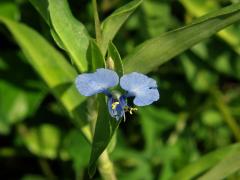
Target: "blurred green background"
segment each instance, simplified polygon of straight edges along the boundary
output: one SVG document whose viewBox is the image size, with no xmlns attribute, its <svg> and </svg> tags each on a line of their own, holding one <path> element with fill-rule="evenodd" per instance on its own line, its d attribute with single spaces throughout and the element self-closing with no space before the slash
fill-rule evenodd
<svg viewBox="0 0 240 180">
<path fill-rule="evenodd" d="M 177 57 L 152 71 L 149 75 L 158 81 L 161 96 L 160 100 L 153 105 L 141 108 L 133 115 L 127 114 L 127 121 L 121 124 L 117 134 L 117 145 L 111 156 L 119 179 L 147 180 L 152 179 L 166 180 L 190 163 L 196 161 L 202 156 L 212 151 L 240 141 L 240 30 L 240 22 L 223 30 L 214 36 L 198 44 Z M 5 27 L 1 24 L 0 29 L 0 178 L 29 180 L 27 179 L 88 179 L 87 168 L 90 152 L 90 146 L 81 133 L 70 121 L 66 113 L 28 63 L 20 50 Z M 229 0 L 145 0 L 142 4 L 121 29 L 114 41 L 122 57 L 126 56 L 137 45 L 145 40 L 159 35 L 165 32 L 182 26 L 192 21 L 197 17 L 239 1 Z M 37 30 L 50 42 L 54 43 L 47 25 L 39 14 L 27 0 L 0 0 L 0 14 L 25 23 Z M 94 26 L 91 2 L 86 0 L 68 0 L 73 13 L 87 28 L 92 36 L 94 36 Z M 129 1 L 126 0 L 103 0 L 98 2 L 99 6 L 100 19 L 104 19 L 116 9 Z M 231 175 L 228 179 L 240 179 L 240 172 Z M 99 179 L 99 173 L 93 177 Z M 34 47 L 34 38 L 32 43 Z"/>
</svg>

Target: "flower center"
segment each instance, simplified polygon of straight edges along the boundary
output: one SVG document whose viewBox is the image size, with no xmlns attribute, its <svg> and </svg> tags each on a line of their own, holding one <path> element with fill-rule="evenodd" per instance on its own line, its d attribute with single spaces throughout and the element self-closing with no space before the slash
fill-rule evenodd
<svg viewBox="0 0 240 180">
<path fill-rule="evenodd" d="M 111 106 L 112 110 L 116 109 L 117 105 L 120 104 L 117 100 L 116 102 L 113 102 Z"/>
<path fill-rule="evenodd" d="M 128 112 L 132 115 L 134 111 L 137 111 L 138 109 L 134 107 L 134 108 L 127 106 L 124 107 L 125 112 Z"/>
</svg>

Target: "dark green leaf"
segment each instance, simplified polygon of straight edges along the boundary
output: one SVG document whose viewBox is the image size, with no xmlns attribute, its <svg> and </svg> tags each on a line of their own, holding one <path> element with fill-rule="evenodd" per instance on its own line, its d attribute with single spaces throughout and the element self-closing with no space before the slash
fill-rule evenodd
<svg viewBox="0 0 240 180">
<path fill-rule="evenodd" d="M 200 18 L 191 24 L 173 31 L 164 34 L 156 38 L 151 39 L 145 42 L 140 45 L 130 54 L 125 58 L 124 65 L 125 72 L 128 73 L 134 71 L 142 72 L 143 73 L 147 73 L 181 53 L 187 49 L 209 37 L 216 33 L 218 31 L 240 20 L 240 3 L 238 3 L 209 14 Z"/>
<path fill-rule="evenodd" d="M 107 147 L 111 140 L 113 135 L 115 132 L 121 121 L 121 120 L 116 121 L 116 119 L 112 118 L 109 113 L 104 95 L 98 95 L 98 100 L 99 104 L 97 121 L 96 123 L 94 135 L 93 139 L 91 155 L 89 163 L 89 167 L 88 171 L 91 178 L 94 174 L 96 170 L 96 163 L 99 157 L 102 153 Z"/>
<path fill-rule="evenodd" d="M 36 9 L 44 19 L 48 25 L 50 25 L 50 21 L 48 9 L 48 1 L 46 0 L 29 0 L 30 2 Z"/>
</svg>

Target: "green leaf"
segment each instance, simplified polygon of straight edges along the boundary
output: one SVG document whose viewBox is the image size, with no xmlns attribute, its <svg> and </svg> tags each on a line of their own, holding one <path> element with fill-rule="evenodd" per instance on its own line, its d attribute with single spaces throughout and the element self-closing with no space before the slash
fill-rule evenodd
<svg viewBox="0 0 240 180">
<path fill-rule="evenodd" d="M 216 1 L 212 1 L 210 2 L 207 0 L 200 0 L 193 1 L 185 0 L 181 0 L 181 2 L 183 5 L 188 11 L 188 12 L 194 16 L 198 17 L 206 13 L 219 8 L 220 7 L 220 3 Z M 223 30 L 216 34 L 220 37 L 220 38 L 230 45 L 237 54 L 240 54 L 240 49 L 239 45 L 240 41 L 238 30 L 239 29 L 233 26 L 231 26 Z"/>
<path fill-rule="evenodd" d="M 81 132 L 76 130 L 71 130 L 66 136 L 66 137 L 64 140 L 64 147 L 68 153 L 70 157 L 73 161 L 73 165 L 76 173 L 80 173 L 78 172 L 84 169 L 88 164 L 88 162 L 90 154 L 90 145 L 84 137 L 83 137 Z"/>
<path fill-rule="evenodd" d="M 146 26 L 146 33 L 150 35 L 151 37 L 155 37 L 162 33 L 166 31 L 171 24 L 173 23 L 173 19 L 170 18 L 174 16 L 172 16 L 170 10 L 171 12 L 171 7 L 166 2 L 162 1 L 161 2 L 157 1 L 144 1 L 142 5 L 142 9 L 144 13 L 144 15 L 140 18 L 144 18 L 140 21 L 144 22 L 144 26 Z"/>
<path fill-rule="evenodd" d="M 96 103 L 98 102 L 98 115 L 96 124 L 95 129 L 92 146 L 91 155 L 89 163 L 89 175 L 92 176 L 94 175 L 96 168 L 96 162 L 99 157 L 101 154 L 106 148 L 110 142 L 115 130 L 118 125 L 118 122 L 110 116 L 108 111 L 106 102 L 105 97 L 104 95 L 98 95 L 98 100 Z M 88 58 L 89 62 L 92 62 L 92 68 L 91 66 L 92 71 L 94 71 L 99 68 L 104 67 L 105 67 L 105 62 L 100 50 L 98 46 L 94 40 L 91 40 L 89 45 L 88 52 Z M 92 98 L 93 102 L 97 100 Z"/>
<path fill-rule="evenodd" d="M 5 52 L 0 54 L 0 100 L 0 133 L 6 134 L 9 132 L 11 125 L 12 125 L 24 120 L 27 116 L 28 117 L 32 116 L 37 109 L 41 103 L 43 99 L 46 94 L 46 88 L 43 88 L 43 84 L 36 78 L 36 74 L 34 73 L 29 65 L 23 62 L 22 58 L 19 54 L 14 51 L 9 52 Z"/>
<path fill-rule="evenodd" d="M 144 73 L 148 73 L 157 67 L 173 58 L 194 45 L 208 38 L 214 34 L 218 31 L 240 20 L 240 3 L 238 3 L 209 14 L 200 18 L 191 24 L 173 31 L 164 34 L 158 37 L 149 40 L 145 42 L 140 45 L 130 54 L 125 58 L 124 63 L 124 69 L 126 73 L 136 71 Z"/>
<path fill-rule="evenodd" d="M 108 60 L 112 60 L 114 64 L 114 70 L 116 71 L 120 78 L 124 73 L 123 66 L 121 58 L 119 53 L 117 49 L 113 43 L 111 42 L 109 43 L 108 52 L 108 58 L 111 58 Z"/>
<path fill-rule="evenodd" d="M 0 15 L 16 20 L 19 20 L 20 18 L 20 12 L 19 8 L 16 3 L 10 2 L 0 2 Z"/>
<path fill-rule="evenodd" d="M 48 9 L 48 1 L 46 0 L 29 0 L 30 2 L 40 14 L 46 22 L 49 26 L 50 25 L 50 21 Z"/>
<path fill-rule="evenodd" d="M 27 57 L 29 63 L 33 67 L 46 83 L 50 89 L 60 102 L 64 105 L 65 109 L 69 112 L 70 116 L 76 120 L 75 122 L 80 126 L 86 123 L 85 114 L 85 108 L 81 106 L 85 98 L 79 94 L 73 82 L 78 74 L 75 71 L 61 54 L 57 51 L 43 38 L 35 31 L 27 26 L 4 17 L 0 17 L 0 21 L 6 25 L 23 51 L 25 56 Z M 34 45 L 33 42 L 33 38 L 34 40 Z"/>
<path fill-rule="evenodd" d="M 231 152 L 221 161 L 218 164 L 205 174 L 199 178 L 199 180 L 203 180 L 207 179 L 216 180 L 223 179 L 227 177 L 233 173 L 238 171 L 239 169 L 240 171 L 240 147 L 238 147 Z"/>
<path fill-rule="evenodd" d="M 119 30 L 120 28 L 123 24 L 128 18 L 142 2 L 142 0 L 134 0 L 113 12 L 110 16 L 106 18 L 102 24 L 102 43 L 101 48 L 104 55 L 105 55 L 108 45 L 109 42 L 113 40 L 116 34 Z"/>
<path fill-rule="evenodd" d="M 205 65 L 198 57 L 191 53 L 187 53 L 180 56 L 182 67 L 183 65 L 184 72 L 187 79 L 189 83 L 196 91 L 201 92 L 207 91 L 211 88 L 216 85 L 218 79 L 217 74 Z"/>
<path fill-rule="evenodd" d="M 54 30 L 60 39 L 61 39 L 63 46 L 68 53 L 71 57 L 73 61 L 81 72 L 87 71 L 87 59 L 86 55 L 89 42 L 89 36 L 83 24 L 74 18 L 70 10 L 66 0 L 48 0 L 50 17 L 52 26 L 53 26 Z"/>
<path fill-rule="evenodd" d="M 61 135 L 59 129 L 52 125 L 48 124 L 44 124 L 36 128 L 27 129 L 25 126 L 20 126 L 21 137 L 22 137 L 25 144 L 30 152 L 39 156 L 53 159 L 57 157 L 58 148 L 60 144 L 60 139 Z"/>
<path fill-rule="evenodd" d="M 178 180 L 180 179 L 182 180 L 195 179 L 193 178 L 199 175 L 203 172 L 214 166 L 225 157 L 227 157 L 232 151 L 236 152 L 237 150 L 239 153 L 240 143 L 219 149 L 206 155 L 202 157 L 197 161 L 187 166 L 175 174 L 171 179 L 172 180 Z"/>
<path fill-rule="evenodd" d="M 105 61 L 100 49 L 99 48 L 95 41 L 94 40 L 90 40 L 89 47 L 88 46 L 87 56 L 88 62 L 91 62 L 91 69 L 92 71 L 96 71 L 96 69 L 100 68 L 104 68 L 105 66 Z"/>
<path fill-rule="evenodd" d="M 99 108 L 98 109 L 98 115 L 93 138 L 92 149 L 89 164 L 88 170 L 89 174 L 91 177 L 95 174 L 96 168 L 96 163 L 99 157 L 102 153 L 107 147 L 111 140 L 113 135 L 115 132 L 121 121 L 121 120 L 116 121 L 116 119 L 112 118 L 109 113 L 108 110 L 106 101 L 104 95 L 98 95 Z"/>
</svg>

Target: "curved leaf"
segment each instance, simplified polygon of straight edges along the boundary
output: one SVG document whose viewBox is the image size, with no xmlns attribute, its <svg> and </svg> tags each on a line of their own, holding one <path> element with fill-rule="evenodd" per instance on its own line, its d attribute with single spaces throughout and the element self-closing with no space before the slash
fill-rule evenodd
<svg viewBox="0 0 240 180">
<path fill-rule="evenodd" d="M 119 125 L 121 121 L 121 119 L 118 120 L 118 121 L 110 116 L 107 108 L 107 104 L 104 95 L 98 95 L 98 100 L 99 104 L 97 121 L 96 123 L 94 135 L 93 137 L 92 148 L 89 164 L 88 168 L 88 172 L 91 177 L 95 174 L 97 161 L 100 156 L 107 147 L 111 140 Z"/>
<path fill-rule="evenodd" d="M 4 17 L 0 17 L 0 21 L 6 25 L 23 51 L 29 62 L 32 67 L 33 67 L 46 83 L 53 93 L 59 100 L 70 114 L 76 121 L 80 125 L 85 124 L 85 120 L 83 116 L 84 108 L 79 107 L 85 99 L 85 97 L 81 96 L 78 92 L 74 84 L 74 80 L 77 75 L 76 71 L 75 71 L 61 54 L 57 51 L 43 38 L 35 31 L 27 26 Z M 32 43 L 34 38 L 34 44 Z"/>
<path fill-rule="evenodd" d="M 195 179 L 193 178 L 199 175 L 203 172 L 217 164 L 217 163 L 223 159 L 223 157 L 227 155 L 233 151 L 239 150 L 240 146 L 240 143 L 219 149 L 204 156 L 197 161 L 187 166 L 178 172 L 171 178 L 169 179 L 174 180 L 179 180 L 179 179 L 184 180 Z"/>
<path fill-rule="evenodd" d="M 173 31 L 164 34 L 156 38 L 151 39 L 145 42 L 140 45 L 130 54 L 125 58 L 124 65 L 124 69 L 126 73 L 134 71 L 142 72 L 143 73 L 147 73 L 181 53 L 196 44 L 211 36 L 220 30 L 240 20 L 240 3 L 238 3 L 209 14 L 198 19 L 191 24 Z"/>
<path fill-rule="evenodd" d="M 96 71 L 96 69 L 100 68 L 104 68 L 105 66 L 105 61 L 103 56 L 102 55 L 101 51 L 98 46 L 94 40 L 90 40 L 90 43 L 89 44 L 87 56 L 88 60 L 91 64 L 91 69 L 92 71 Z"/>
<path fill-rule="evenodd" d="M 237 148 L 232 151 L 234 152 L 230 152 L 230 154 L 226 157 L 219 163 L 209 171 L 205 174 L 199 178 L 199 180 L 203 180 L 207 179 L 216 180 L 223 179 L 235 172 L 238 172 L 236 171 L 240 170 L 240 147 Z"/>
<path fill-rule="evenodd" d="M 103 54 L 105 54 L 108 46 L 108 43 L 113 39 L 120 28 L 123 24 L 128 18 L 135 10 L 140 4 L 141 4 L 142 0 L 134 0 L 113 12 L 110 16 L 106 18 L 102 24 L 102 43 L 101 47 Z"/>
<path fill-rule="evenodd" d="M 111 42 L 110 41 L 108 48 L 108 57 L 112 59 L 110 60 L 112 60 L 114 64 L 114 68 L 117 73 L 119 76 L 120 78 L 124 73 L 123 66 L 121 58 L 119 53 L 117 49 L 113 43 Z"/>
<path fill-rule="evenodd" d="M 66 1 L 67 0 L 48 0 L 49 6 L 49 11 L 50 15 L 51 23 L 56 33 L 61 40 L 64 47 L 71 57 L 73 61 L 81 72 L 87 71 L 87 62 L 86 55 L 89 42 L 89 37 L 84 25 L 74 18 L 72 14 Z"/>
<path fill-rule="evenodd" d="M 35 8 L 43 18 L 48 25 L 50 25 L 50 22 L 48 8 L 48 1 L 46 0 L 29 0 L 30 2 Z"/>
</svg>

